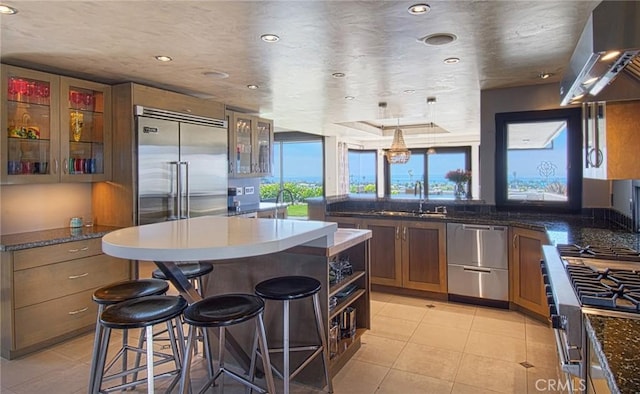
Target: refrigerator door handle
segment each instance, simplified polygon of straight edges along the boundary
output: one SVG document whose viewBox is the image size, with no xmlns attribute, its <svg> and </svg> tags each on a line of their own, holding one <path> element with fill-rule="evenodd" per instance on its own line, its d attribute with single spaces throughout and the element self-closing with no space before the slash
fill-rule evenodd
<svg viewBox="0 0 640 394">
<path fill-rule="evenodd" d="M 185 205 L 184 216 L 180 216 L 183 218 L 189 218 L 190 216 L 190 201 L 189 180 L 190 176 L 189 175 L 189 162 L 185 161 L 180 163 L 185 166 L 184 190 L 185 192 Z"/>
<path fill-rule="evenodd" d="M 168 219 L 171 220 L 180 219 L 182 210 L 181 209 L 181 179 L 180 162 L 174 161 L 176 162 L 169 162 L 170 166 L 175 166 L 175 171 L 176 175 L 175 180 L 175 192 L 174 197 L 176 201 L 171 204 L 176 210 L 177 214 L 169 215 Z M 170 196 L 173 194 L 173 190 L 174 184 L 171 185 Z"/>
</svg>

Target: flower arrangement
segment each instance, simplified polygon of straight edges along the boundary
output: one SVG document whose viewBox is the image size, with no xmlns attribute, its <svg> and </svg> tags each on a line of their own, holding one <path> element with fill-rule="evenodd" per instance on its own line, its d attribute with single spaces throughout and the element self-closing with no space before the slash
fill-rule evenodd
<svg viewBox="0 0 640 394">
<path fill-rule="evenodd" d="M 457 184 L 469 182 L 471 178 L 471 172 L 469 171 L 465 171 L 461 169 L 456 169 L 458 170 L 453 170 L 446 173 L 445 176 L 446 179 Z"/>
</svg>

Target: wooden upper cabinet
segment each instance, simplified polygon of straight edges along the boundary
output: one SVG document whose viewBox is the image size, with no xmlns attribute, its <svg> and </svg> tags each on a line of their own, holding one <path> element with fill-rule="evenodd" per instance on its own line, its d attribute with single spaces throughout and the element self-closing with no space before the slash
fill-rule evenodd
<svg viewBox="0 0 640 394">
<path fill-rule="evenodd" d="M 273 121 L 242 113 L 231 111 L 227 111 L 227 118 L 229 125 L 229 176 L 234 178 L 243 177 L 252 177 L 269 176 L 272 171 L 273 127 Z"/>
<path fill-rule="evenodd" d="M 585 168 L 583 172 L 584 177 L 598 179 L 640 179 L 640 161 L 634 160 L 638 146 L 640 146 L 640 133 L 637 128 L 640 123 L 640 101 L 624 101 L 593 104 L 589 107 L 585 107 L 585 122 L 584 126 L 585 140 Z"/>
<path fill-rule="evenodd" d="M 89 182 L 110 180 L 111 168 L 111 86 L 10 66 L 2 65 L 2 109 L 3 129 L 0 140 L 1 158 L 0 177 L 3 184 L 67 182 Z"/>
<path fill-rule="evenodd" d="M 548 305 L 546 299 L 542 277 L 540 264 L 542 257 L 542 246 L 549 243 L 546 232 L 512 227 L 510 234 L 511 243 L 510 244 L 511 265 L 510 269 L 511 277 L 511 295 L 510 300 L 516 304 L 524 308 L 541 316 L 548 316 Z"/>
</svg>

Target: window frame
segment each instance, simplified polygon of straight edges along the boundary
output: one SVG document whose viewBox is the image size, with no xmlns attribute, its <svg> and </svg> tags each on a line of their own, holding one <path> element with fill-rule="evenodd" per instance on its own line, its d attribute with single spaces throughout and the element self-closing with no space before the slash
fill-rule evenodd
<svg viewBox="0 0 640 394">
<path fill-rule="evenodd" d="M 582 205 L 582 113 L 580 107 L 533 111 L 512 112 L 495 114 L 495 129 L 495 204 L 497 210 L 508 211 L 512 210 L 527 211 L 565 213 L 577 213 L 581 211 Z M 508 124 L 552 121 L 563 120 L 567 122 L 567 201 L 548 201 L 508 200 L 507 147 L 507 128 Z"/>
<path fill-rule="evenodd" d="M 374 177 L 374 184 L 375 188 L 374 195 L 377 196 L 378 188 L 378 153 L 377 149 L 355 149 L 347 148 L 347 155 L 353 152 L 358 154 L 367 153 L 373 154 L 374 158 L 374 168 L 375 172 Z M 349 182 L 348 195 L 354 197 L 361 195 L 358 193 L 351 193 L 350 188 L 351 190 L 351 180 L 349 175 Z M 349 160 L 349 174 L 350 174 L 351 159 Z"/>
<path fill-rule="evenodd" d="M 436 148 L 436 155 L 440 153 L 463 153 L 465 156 L 465 171 L 471 171 L 471 146 L 465 146 L 445 147 Z M 428 152 L 428 148 L 410 148 L 411 155 L 418 154 L 425 155 L 424 166 L 424 179 L 416 179 L 421 181 L 425 190 L 428 190 L 428 173 L 429 167 Z M 384 195 L 388 198 L 393 198 L 391 194 L 390 164 L 386 158 L 384 160 L 384 175 L 385 179 L 384 186 Z M 471 180 L 467 183 L 468 199 L 471 199 Z M 429 199 L 428 193 L 425 193 L 425 198 Z M 432 198 L 429 200 L 438 200 L 433 198 Z"/>
</svg>

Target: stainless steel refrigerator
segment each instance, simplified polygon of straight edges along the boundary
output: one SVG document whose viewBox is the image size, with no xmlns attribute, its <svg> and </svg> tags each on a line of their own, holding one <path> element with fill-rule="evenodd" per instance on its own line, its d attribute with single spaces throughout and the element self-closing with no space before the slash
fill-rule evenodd
<svg viewBox="0 0 640 394">
<path fill-rule="evenodd" d="M 139 106 L 135 106 L 138 156 L 137 186 L 137 225 L 208 215 L 227 215 L 227 126 L 226 121 Z"/>
</svg>

